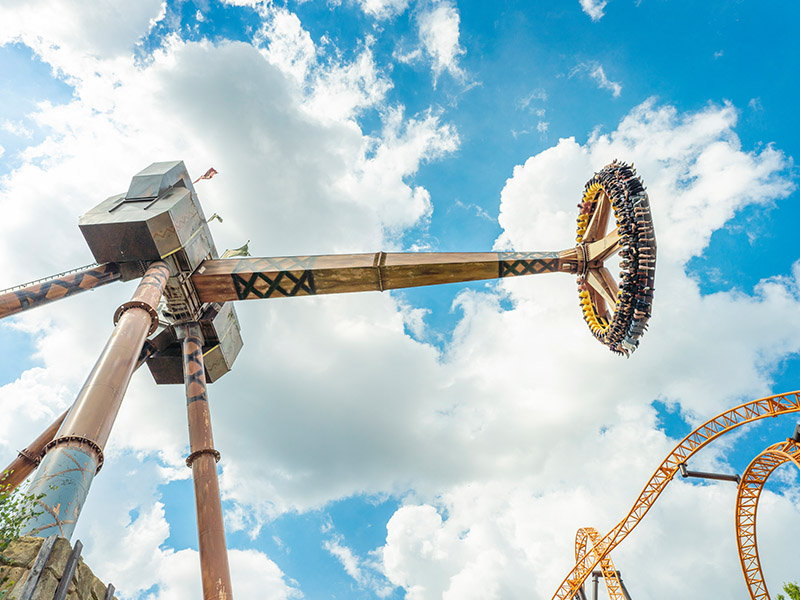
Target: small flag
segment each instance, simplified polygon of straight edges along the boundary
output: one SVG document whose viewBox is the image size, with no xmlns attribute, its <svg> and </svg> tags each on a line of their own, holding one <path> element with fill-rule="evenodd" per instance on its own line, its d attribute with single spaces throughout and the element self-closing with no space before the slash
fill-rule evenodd
<svg viewBox="0 0 800 600">
<path fill-rule="evenodd" d="M 196 183 L 201 180 L 210 179 L 215 175 L 218 173 L 213 167 L 205 171 L 207 172 L 192 183 Z"/>
<path fill-rule="evenodd" d="M 222 254 L 221 259 L 230 258 L 240 256 L 246 257 L 251 256 L 249 250 L 249 239 L 242 247 L 235 249 L 228 249 Z"/>
</svg>

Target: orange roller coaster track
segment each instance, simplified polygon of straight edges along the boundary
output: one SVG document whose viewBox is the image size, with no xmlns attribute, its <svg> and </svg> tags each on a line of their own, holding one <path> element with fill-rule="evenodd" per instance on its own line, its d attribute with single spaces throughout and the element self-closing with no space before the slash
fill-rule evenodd
<svg viewBox="0 0 800 600">
<path fill-rule="evenodd" d="M 744 473 L 737 493 L 736 506 L 736 522 L 737 544 L 741 565 L 750 596 L 753 600 L 770 600 L 761 569 L 756 540 L 756 516 L 760 495 L 768 478 L 776 468 L 788 462 L 793 462 L 800 470 L 800 447 L 792 438 L 785 441 L 774 444 L 763 451 L 750 463 Z"/>
<path fill-rule="evenodd" d="M 588 556 L 583 560 L 579 560 L 562 582 L 553 596 L 553 600 L 571 600 L 576 594 L 592 571 L 638 524 L 643 518 L 679 469 L 679 465 L 685 462 L 698 451 L 717 438 L 744 424 L 765 418 L 791 413 L 800 412 L 800 390 L 759 399 L 738 406 L 726 411 L 704 423 L 684 438 L 661 463 L 647 483 L 627 515 L 601 539 L 593 547 L 593 557 Z"/>
<path fill-rule="evenodd" d="M 608 554 L 601 554 L 598 548 L 599 534 L 595 528 L 591 527 L 585 527 L 578 529 L 576 534 L 575 545 L 575 559 L 578 564 L 593 560 L 593 557 L 599 561 L 603 577 L 610 600 L 627 600 L 625 596 L 613 562 Z"/>
</svg>

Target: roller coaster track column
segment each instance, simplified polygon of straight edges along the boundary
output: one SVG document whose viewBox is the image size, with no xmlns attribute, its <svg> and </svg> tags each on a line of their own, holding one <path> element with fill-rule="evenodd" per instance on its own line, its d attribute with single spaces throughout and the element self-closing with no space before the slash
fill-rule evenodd
<svg viewBox="0 0 800 600">
<path fill-rule="evenodd" d="M 610 600 L 627 600 L 623 593 L 616 569 L 611 559 L 607 554 L 603 555 L 598 553 L 597 544 L 600 539 L 599 534 L 595 528 L 591 527 L 582 527 L 576 532 L 575 547 L 575 558 L 577 564 L 593 560 L 593 557 L 599 559 L 601 569 Z"/>
<path fill-rule="evenodd" d="M 768 478 L 776 468 L 790 461 L 800 470 L 800 447 L 794 440 L 790 439 L 783 442 L 774 444 L 763 451 L 750 463 L 744 473 L 738 490 L 736 502 L 736 528 L 738 552 L 745 580 L 752 600 L 770 600 L 760 564 L 756 540 L 756 515 L 760 495 Z"/>
<path fill-rule="evenodd" d="M 724 412 L 703 424 L 684 438 L 664 460 L 647 483 L 626 517 L 593 546 L 595 557 L 579 561 L 562 582 L 553 596 L 553 600 L 571 600 L 583 583 L 603 557 L 607 556 L 636 526 L 646 514 L 675 474 L 679 471 L 679 465 L 685 462 L 698 451 L 717 438 L 744 424 L 765 418 L 791 413 L 800 412 L 800 392 L 796 391 L 751 401 Z"/>
</svg>

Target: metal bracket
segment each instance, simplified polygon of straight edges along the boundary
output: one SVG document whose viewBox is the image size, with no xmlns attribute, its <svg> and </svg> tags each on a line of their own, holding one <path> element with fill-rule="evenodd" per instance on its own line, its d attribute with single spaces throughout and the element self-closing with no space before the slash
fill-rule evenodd
<svg viewBox="0 0 800 600">
<path fill-rule="evenodd" d="M 187 467 L 191 468 L 194 461 L 197 457 L 203 454 L 210 454 L 214 456 L 216 462 L 218 463 L 221 458 L 220 453 L 216 449 L 212 448 L 208 448 L 204 449 L 201 449 L 193 452 L 187 457 L 186 462 Z"/>
<path fill-rule="evenodd" d="M 737 483 L 737 486 L 740 482 L 740 476 L 737 474 L 729 475 L 731 474 L 722 474 L 687 470 L 685 463 L 679 463 L 679 469 L 683 478 L 692 477 L 709 479 L 713 480 L 730 481 Z"/>
</svg>

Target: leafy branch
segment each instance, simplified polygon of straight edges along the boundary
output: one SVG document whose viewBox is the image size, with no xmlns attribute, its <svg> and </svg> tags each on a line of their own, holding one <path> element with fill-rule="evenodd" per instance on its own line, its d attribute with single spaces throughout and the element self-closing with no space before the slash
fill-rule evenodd
<svg viewBox="0 0 800 600">
<path fill-rule="evenodd" d="M 0 481 L 0 566 L 7 563 L 3 555 L 12 542 L 18 539 L 25 524 L 31 519 L 42 512 L 36 509 L 36 502 L 42 495 L 38 497 L 22 492 L 20 488 L 10 489 L 2 483 L 10 473 L 6 473 Z M 0 600 L 5 598 L 10 588 L 7 584 L 9 576 L 2 576 L 0 580 Z"/>
<path fill-rule="evenodd" d="M 788 594 L 789 600 L 800 600 L 800 588 L 797 583 L 793 582 L 788 582 L 783 584 L 783 590 Z M 777 596 L 777 600 L 786 600 L 786 597 L 782 594 L 779 593 Z"/>
</svg>

